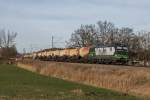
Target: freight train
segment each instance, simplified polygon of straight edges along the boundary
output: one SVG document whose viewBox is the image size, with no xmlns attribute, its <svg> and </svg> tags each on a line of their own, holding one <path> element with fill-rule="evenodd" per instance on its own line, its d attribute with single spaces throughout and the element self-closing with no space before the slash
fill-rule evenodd
<svg viewBox="0 0 150 100">
<path fill-rule="evenodd" d="M 124 64 L 128 62 L 129 58 L 128 53 L 128 48 L 125 46 L 102 46 L 100 47 L 90 47 L 72 48 L 56 49 L 47 49 L 40 51 L 27 54 L 24 55 L 24 58 L 30 58 L 43 60 L 48 61 L 55 61 L 68 62 L 72 62 L 89 63 L 101 63 L 105 64 L 118 63 Z"/>
</svg>

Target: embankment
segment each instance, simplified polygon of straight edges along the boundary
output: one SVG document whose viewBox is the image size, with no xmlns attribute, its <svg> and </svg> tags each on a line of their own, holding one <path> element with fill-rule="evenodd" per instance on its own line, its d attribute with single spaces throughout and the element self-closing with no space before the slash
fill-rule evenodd
<svg viewBox="0 0 150 100">
<path fill-rule="evenodd" d="M 19 67 L 35 72 L 39 73 L 43 75 L 51 76 L 67 80 L 72 81 L 79 82 L 77 83 L 82 83 L 99 87 L 110 89 L 127 93 L 136 95 L 149 96 L 150 96 L 150 68 L 136 67 L 121 66 L 113 65 L 109 65 L 89 64 L 85 64 L 73 63 L 53 62 L 40 61 L 24 60 L 25 61 L 21 61 L 18 63 L 18 67 Z"/>
</svg>

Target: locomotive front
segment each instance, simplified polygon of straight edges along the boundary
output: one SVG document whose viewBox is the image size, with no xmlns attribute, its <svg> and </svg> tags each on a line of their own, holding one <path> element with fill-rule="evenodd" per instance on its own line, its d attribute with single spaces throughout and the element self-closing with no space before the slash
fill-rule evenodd
<svg viewBox="0 0 150 100">
<path fill-rule="evenodd" d="M 128 48 L 124 46 L 116 46 L 115 49 L 114 57 L 117 61 L 122 62 L 127 62 L 129 58 L 128 53 Z"/>
</svg>

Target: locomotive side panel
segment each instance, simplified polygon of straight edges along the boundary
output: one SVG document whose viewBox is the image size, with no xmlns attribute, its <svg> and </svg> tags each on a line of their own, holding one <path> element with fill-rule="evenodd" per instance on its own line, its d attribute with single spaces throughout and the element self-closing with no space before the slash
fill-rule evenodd
<svg viewBox="0 0 150 100">
<path fill-rule="evenodd" d="M 102 47 L 100 48 L 95 48 L 95 52 L 96 56 L 107 55 L 105 56 L 114 55 L 115 51 L 115 48 L 113 47 Z"/>
</svg>

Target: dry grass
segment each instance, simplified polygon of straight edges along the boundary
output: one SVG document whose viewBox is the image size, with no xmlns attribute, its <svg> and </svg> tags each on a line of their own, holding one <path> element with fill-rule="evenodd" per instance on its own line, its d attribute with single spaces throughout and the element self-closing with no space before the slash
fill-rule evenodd
<svg viewBox="0 0 150 100">
<path fill-rule="evenodd" d="M 134 67 L 122 66 L 108 65 L 88 64 L 77 64 L 71 63 L 53 62 L 33 61 L 31 61 L 27 60 L 29 61 L 24 61 L 18 64 L 18 66 L 31 71 L 36 72 L 37 72 L 44 75 L 51 76 L 63 79 L 77 82 L 95 86 L 100 87 L 106 88 L 110 89 L 127 93 L 131 93 L 133 94 L 146 96 L 150 96 L 150 69 L 148 68 Z"/>
</svg>

